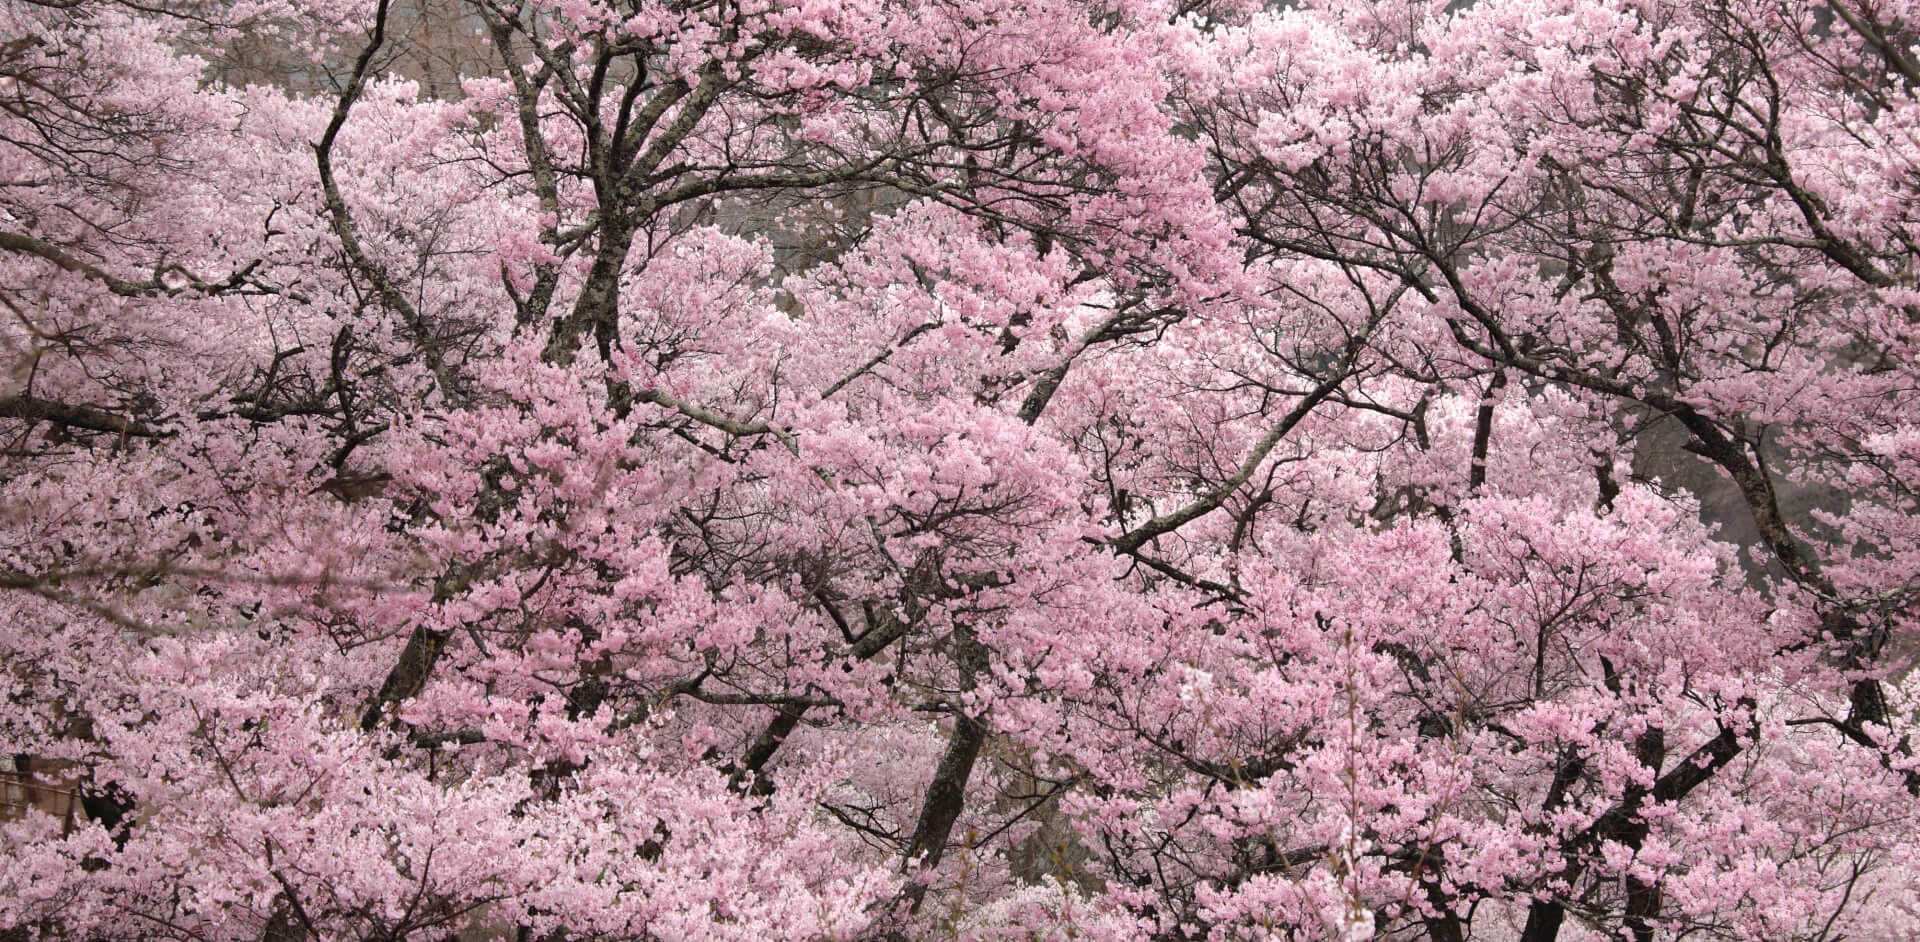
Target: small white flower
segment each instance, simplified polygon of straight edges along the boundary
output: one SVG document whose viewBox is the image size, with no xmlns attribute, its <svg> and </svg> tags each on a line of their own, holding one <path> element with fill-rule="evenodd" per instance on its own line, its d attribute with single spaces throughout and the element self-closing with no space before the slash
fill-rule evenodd
<svg viewBox="0 0 1920 942">
<path fill-rule="evenodd" d="M 1212 673 L 1189 666 L 1184 668 L 1184 674 L 1179 693 L 1180 698 L 1184 701 L 1191 701 L 1197 699 L 1211 691 L 1214 680 Z"/>
</svg>

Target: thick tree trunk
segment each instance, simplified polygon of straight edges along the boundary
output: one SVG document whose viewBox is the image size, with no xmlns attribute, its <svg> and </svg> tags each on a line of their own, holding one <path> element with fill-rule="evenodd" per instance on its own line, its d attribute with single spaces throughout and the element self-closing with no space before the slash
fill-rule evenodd
<svg viewBox="0 0 1920 942">
<path fill-rule="evenodd" d="M 942 860 L 954 825 L 964 808 L 966 788 L 987 734 L 987 725 L 955 706 L 953 724 L 946 749 L 925 795 L 915 829 L 907 848 L 903 866 L 931 873 Z M 961 690 L 972 690 L 979 674 L 987 668 L 987 651 L 965 626 L 955 625 L 952 637 Z M 903 893 L 909 912 L 917 912 L 926 894 L 926 884 L 915 880 Z"/>
</svg>

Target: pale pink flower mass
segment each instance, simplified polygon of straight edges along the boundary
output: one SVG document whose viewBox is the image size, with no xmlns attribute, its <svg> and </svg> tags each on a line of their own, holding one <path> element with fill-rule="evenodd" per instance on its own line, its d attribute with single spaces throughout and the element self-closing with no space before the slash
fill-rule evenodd
<svg viewBox="0 0 1920 942">
<path fill-rule="evenodd" d="M 0 756 L 0 939 L 533 940 L 1905 940 L 1920 929 L 1920 5 L 1902 0 L 295 0 L 0 0 Z"/>
</svg>

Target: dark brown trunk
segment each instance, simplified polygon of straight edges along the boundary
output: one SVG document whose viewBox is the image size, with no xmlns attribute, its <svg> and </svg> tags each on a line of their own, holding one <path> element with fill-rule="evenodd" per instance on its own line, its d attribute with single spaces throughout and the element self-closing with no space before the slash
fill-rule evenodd
<svg viewBox="0 0 1920 942">
<path fill-rule="evenodd" d="M 907 848 L 903 866 L 928 871 L 935 869 L 943 858 L 954 824 L 964 808 L 966 788 L 987 734 L 986 725 L 956 706 L 947 746 L 926 793 L 914 832 Z M 962 691 L 973 689 L 978 675 L 987 667 L 987 651 L 964 626 L 956 626 L 953 632 L 954 655 Z M 917 912 L 925 896 L 926 884 L 915 881 L 903 893 L 910 912 Z"/>
</svg>

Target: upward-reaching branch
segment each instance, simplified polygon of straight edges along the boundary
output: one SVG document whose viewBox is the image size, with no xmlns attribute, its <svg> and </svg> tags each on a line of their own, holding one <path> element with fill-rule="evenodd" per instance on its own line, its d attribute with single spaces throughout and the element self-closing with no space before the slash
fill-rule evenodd
<svg viewBox="0 0 1920 942">
<path fill-rule="evenodd" d="M 357 272 L 367 279 L 384 305 L 401 317 L 420 349 L 442 395 L 457 401 L 460 390 L 424 317 L 389 275 L 384 266 L 366 253 L 351 212 L 339 188 L 332 164 L 333 149 L 339 134 L 363 91 L 375 57 L 385 42 L 390 0 L 377 0 L 370 39 L 355 60 L 351 74 L 338 99 L 326 129 L 314 150 L 320 183 L 333 230 Z"/>
</svg>

